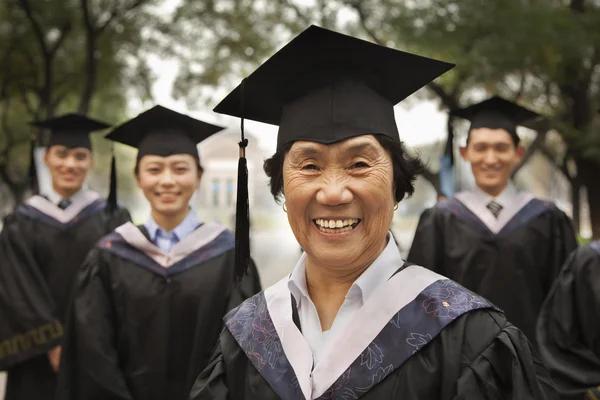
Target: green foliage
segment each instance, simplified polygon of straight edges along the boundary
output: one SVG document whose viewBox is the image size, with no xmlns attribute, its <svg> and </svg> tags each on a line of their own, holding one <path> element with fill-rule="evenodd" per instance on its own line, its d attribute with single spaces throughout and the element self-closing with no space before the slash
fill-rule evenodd
<svg viewBox="0 0 600 400">
<path fill-rule="evenodd" d="M 183 61 L 174 88 L 173 93 L 176 98 L 184 98 L 192 108 L 200 102 L 213 102 L 239 82 L 240 78 L 249 75 L 254 69 L 294 35 L 313 23 L 328 27 L 337 27 L 340 5 L 334 1 L 317 0 L 314 7 L 309 7 L 286 0 L 209 0 L 205 1 L 183 0 L 172 18 L 162 31 L 172 39 L 168 44 L 167 54 Z M 213 92 L 217 86 L 223 89 Z"/>
<path fill-rule="evenodd" d="M 147 61 L 155 46 L 153 33 L 160 23 L 159 17 L 148 8 L 162 1 L 156 0 L 7 0 L 0 3 L 0 170 L 4 181 L 16 185 L 23 180 L 29 161 L 29 138 L 39 133 L 29 125 L 29 121 L 69 112 L 86 112 L 85 100 L 90 99 L 89 114 L 97 119 L 115 123 L 126 118 L 126 98 L 129 93 L 143 99 L 149 99 L 152 78 Z M 107 172 L 110 159 L 110 144 L 94 135 L 95 152 L 101 160 L 106 156 L 109 162 L 96 162 L 100 172 Z M 88 62 L 88 53 L 93 54 L 92 63 Z M 88 13 L 83 12 L 87 5 Z"/>
</svg>

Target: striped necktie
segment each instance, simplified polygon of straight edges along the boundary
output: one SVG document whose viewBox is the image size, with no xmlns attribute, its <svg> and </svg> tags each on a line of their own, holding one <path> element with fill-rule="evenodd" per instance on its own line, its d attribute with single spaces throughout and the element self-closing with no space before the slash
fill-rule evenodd
<svg viewBox="0 0 600 400">
<path fill-rule="evenodd" d="M 70 200 L 66 199 L 62 199 L 58 204 L 58 207 L 63 210 L 64 210 L 71 205 L 72 202 Z"/>
<path fill-rule="evenodd" d="M 503 206 L 493 200 L 487 205 L 487 207 L 494 216 L 497 219 L 500 213 L 503 208 Z"/>
</svg>

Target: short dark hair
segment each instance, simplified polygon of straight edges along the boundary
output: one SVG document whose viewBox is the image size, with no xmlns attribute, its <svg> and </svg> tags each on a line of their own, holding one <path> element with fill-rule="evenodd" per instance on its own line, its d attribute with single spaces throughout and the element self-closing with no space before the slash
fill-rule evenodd
<svg viewBox="0 0 600 400">
<path fill-rule="evenodd" d="M 393 166 L 393 182 L 395 189 L 395 198 L 396 202 L 400 202 L 406 195 L 411 196 L 414 192 L 414 183 L 418 175 L 423 172 L 424 168 L 418 156 L 413 157 L 408 155 L 402 143 L 392 139 L 385 135 L 374 135 L 383 148 L 388 152 L 391 157 Z M 263 163 L 263 168 L 270 180 L 269 184 L 271 193 L 276 202 L 280 202 L 283 192 L 283 165 L 285 156 L 294 142 L 290 142 Z"/>
<path fill-rule="evenodd" d="M 196 158 L 196 161 L 197 171 L 200 172 L 200 173 L 204 171 L 203 168 L 200 163 L 200 160 Z M 137 176 L 139 172 L 139 161 L 141 160 L 137 160 L 134 169 L 134 175 Z"/>
</svg>

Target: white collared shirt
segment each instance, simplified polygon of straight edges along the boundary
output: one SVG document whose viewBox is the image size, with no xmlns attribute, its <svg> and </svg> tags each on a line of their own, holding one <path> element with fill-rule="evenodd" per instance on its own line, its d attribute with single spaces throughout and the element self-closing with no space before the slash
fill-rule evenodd
<svg viewBox="0 0 600 400">
<path fill-rule="evenodd" d="M 62 200 L 68 200 L 72 203 L 80 199 L 87 190 L 84 186 L 81 189 L 72 196 L 70 198 L 66 199 L 61 196 L 52 189 L 49 189 L 46 195 L 49 201 L 53 203 L 54 205 L 58 205 Z"/>
<path fill-rule="evenodd" d="M 455 197 L 480 219 L 492 232 L 497 233 L 534 197 L 528 192 L 518 191 L 513 184 L 510 182 L 500 195 L 494 197 L 489 195 L 478 187 L 471 191 L 459 192 Z M 502 206 L 502 208 L 497 219 L 487 206 L 492 200 Z"/>
<path fill-rule="evenodd" d="M 505 189 L 496 197 L 492 196 L 485 192 L 476 185 L 473 191 L 475 195 L 488 212 L 490 214 L 493 216 L 493 213 L 486 207 L 490 202 L 494 201 L 502 207 L 499 216 L 505 211 L 510 212 L 512 208 L 516 205 L 516 200 L 518 192 L 514 185 L 510 181 Z"/>
<path fill-rule="evenodd" d="M 329 331 L 323 332 L 317 310 L 308 293 L 306 278 L 305 252 L 301 257 L 294 269 L 288 282 L 288 287 L 296 301 L 302 333 L 308 343 L 313 355 L 314 365 L 318 363 L 329 343 L 342 332 L 356 311 L 360 309 L 375 292 L 379 286 L 386 282 L 404 263 L 392 235 L 388 233 L 388 243 L 384 250 L 378 257 L 351 286 L 340 309 Z"/>
</svg>

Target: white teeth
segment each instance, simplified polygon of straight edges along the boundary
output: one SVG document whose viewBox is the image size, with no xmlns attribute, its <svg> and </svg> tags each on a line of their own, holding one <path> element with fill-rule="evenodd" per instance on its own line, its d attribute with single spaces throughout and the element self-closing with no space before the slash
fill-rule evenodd
<svg viewBox="0 0 600 400">
<path fill-rule="evenodd" d="M 320 227 L 330 229 L 337 229 L 349 227 L 359 222 L 359 219 L 331 220 L 321 219 L 317 219 L 313 221 Z"/>
</svg>

